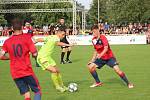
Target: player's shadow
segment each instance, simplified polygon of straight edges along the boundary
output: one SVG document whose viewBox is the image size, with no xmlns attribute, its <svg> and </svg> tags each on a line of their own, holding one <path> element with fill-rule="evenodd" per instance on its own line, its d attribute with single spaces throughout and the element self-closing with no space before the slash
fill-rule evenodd
<svg viewBox="0 0 150 100">
<path fill-rule="evenodd" d="M 78 62 L 82 60 L 83 59 L 74 59 L 72 60 L 73 64 L 74 62 Z"/>
<path fill-rule="evenodd" d="M 123 81 L 120 79 L 115 78 L 111 78 L 106 80 L 105 79 L 104 84 L 118 84 L 123 85 Z"/>
<path fill-rule="evenodd" d="M 67 81 L 66 84 L 72 83 L 76 83 L 81 85 L 82 83 L 82 85 L 85 84 L 89 84 L 90 80 L 82 80 L 78 81 L 80 80 L 77 80 L 73 81 Z"/>
<path fill-rule="evenodd" d="M 64 96 L 59 96 L 55 99 L 53 100 L 64 100 L 68 99 Z"/>
</svg>

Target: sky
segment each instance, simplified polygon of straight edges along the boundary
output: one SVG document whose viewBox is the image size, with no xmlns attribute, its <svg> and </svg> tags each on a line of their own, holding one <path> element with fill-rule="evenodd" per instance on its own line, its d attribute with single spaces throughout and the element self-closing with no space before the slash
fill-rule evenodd
<svg viewBox="0 0 150 100">
<path fill-rule="evenodd" d="M 85 9 L 89 9 L 90 7 L 91 2 L 92 4 L 92 0 L 75 0 L 80 3 L 84 6 L 85 6 Z"/>
</svg>

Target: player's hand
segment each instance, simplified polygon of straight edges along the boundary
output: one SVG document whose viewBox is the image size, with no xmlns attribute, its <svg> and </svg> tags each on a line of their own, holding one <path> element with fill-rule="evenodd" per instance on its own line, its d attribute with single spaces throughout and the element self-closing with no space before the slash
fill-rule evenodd
<svg viewBox="0 0 150 100">
<path fill-rule="evenodd" d="M 75 46 L 73 44 L 69 44 L 71 48 L 73 46 Z"/>
<path fill-rule="evenodd" d="M 70 47 L 72 47 L 76 44 L 70 44 Z"/>
<path fill-rule="evenodd" d="M 89 65 L 93 62 L 91 61 L 89 61 L 88 64 Z"/>
<path fill-rule="evenodd" d="M 70 43 L 71 46 L 73 46 L 77 45 L 77 43 Z"/>
<path fill-rule="evenodd" d="M 101 57 L 101 55 L 99 54 L 97 54 L 96 58 L 100 59 Z"/>
</svg>

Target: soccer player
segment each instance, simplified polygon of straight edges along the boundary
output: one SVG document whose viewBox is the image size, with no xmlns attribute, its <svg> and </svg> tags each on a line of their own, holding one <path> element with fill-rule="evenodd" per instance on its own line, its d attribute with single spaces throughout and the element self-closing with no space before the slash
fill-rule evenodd
<svg viewBox="0 0 150 100">
<path fill-rule="evenodd" d="M 51 72 L 51 78 L 53 82 L 56 89 L 61 92 L 64 92 L 68 89 L 64 86 L 61 76 L 60 71 L 59 71 L 55 62 L 52 58 L 51 56 L 54 51 L 54 48 L 56 45 L 61 46 L 72 46 L 72 45 L 61 42 L 60 43 L 60 39 L 64 37 L 65 35 L 65 34 L 64 30 L 58 30 L 56 33 L 56 35 L 52 35 L 45 38 L 44 39 L 42 38 L 35 39 L 35 42 L 44 42 L 44 44 L 41 48 L 38 53 L 37 61 L 42 68 L 42 69 L 47 71 L 50 72 Z"/>
<path fill-rule="evenodd" d="M 31 22 L 29 21 L 25 21 L 25 26 L 23 28 L 23 33 L 26 34 L 30 35 L 31 38 L 33 35 L 33 29 L 31 25 Z"/>
<path fill-rule="evenodd" d="M 35 93 L 34 96 L 34 100 L 41 100 L 41 91 L 38 80 L 37 79 L 32 69 L 32 65 L 31 65 L 29 52 L 31 52 L 33 57 L 36 57 L 37 55 L 37 51 L 35 46 L 31 39 L 28 35 L 24 34 L 22 34 L 22 20 L 19 18 L 14 17 L 10 17 L 12 18 L 11 23 L 13 27 L 14 32 L 12 36 L 4 42 L 3 46 L 0 52 L 0 59 L 3 60 L 8 60 L 8 57 L 4 55 L 7 53 L 8 53 L 10 58 L 10 68 L 12 77 L 16 84 L 20 92 L 20 94 L 24 96 L 24 100 L 31 100 L 30 93 L 30 89 Z"/>
<path fill-rule="evenodd" d="M 130 83 L 127 78 L 124 72 L 120 70 L 118 64 L 114 55 L 109 45 L 107 38 L 103 35 L 100 34 L 99 30 L 98 25 L 94 25 L 94 27 L 93 25 L 91 29 L 92 31 L 94 36 L 92 40 L 93 45 L 95 49 L 94 54 L 93 52 L 93 56 L 92 58 L 88 64 L 88 68 L 91 74 L 95 80 L 95 83 L 89 87 L 94 87 L 101 86 L 102 84 L 102 82 L 100 80 L 96 71 L 96 68 L 100 69 L 101 68 L 106 64 L 107 65 L 112 68 L 113 68 L 113 69 L 120 77 L 123 81 L 127 84 L 128 88 L 132 88 L 134 87 L 133 84 Z"/>
<path fill-rule="evenodd" d="M 70 61 L 69 57 L 71 53 L 72 50 L 70 46 L 61 46 L 62 50 L 61 55 L 61 62 L 59 63 L 64 64 L 65 64 L 65 62 L 66 61 L 68 63 L 72 63 L 72 61 Z M 64 18 L 62 18 L 59 20 L 59 24 L 56 25 L 56 29 L 66 30 L 65 31 L 66 34 L 65 35 L 60 41 L 64 43 L 69 44 L 69 41 L 67 39 L 68 34 L 69 34 L 67 30 L 67 27 L 66 27 Z M 64 57 L 66 52 L 67 52 L 67 56 L 66 59 L 64 62 Z"/>
<path fill-rule="evenodd" d="M 25 26 L 23 28 L 23 34 L 25 34 L 29 35 L 29 39 L 30 38 L 33 36 L 33 27 L 31 25 L 31 21 L 29 20 L 25 20 L 24 22 Z M 36 63 L 36 67 L 40 67 L 38 63 L 36 62 L 34 63 Z M 35 61 L 37 61 L 36 59 L 38 58 L 35 57 Z"/>
</svg>

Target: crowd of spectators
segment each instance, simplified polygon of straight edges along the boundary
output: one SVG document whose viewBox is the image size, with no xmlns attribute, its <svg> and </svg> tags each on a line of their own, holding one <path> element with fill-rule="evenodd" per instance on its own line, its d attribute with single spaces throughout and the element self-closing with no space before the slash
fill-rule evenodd
<svg viewBox="0 0 150 100">
<path fill-rule="evenodd" d="M 145 24 L 137 23 L 130 23 L 126 25 L 125 24 L 123 25 L 115 25 L 113 24 L 109 25 L 106 21 L 105 23 L 99 23 L 99 28 L 101 33 L 104 34 L 116 35 L 127 34 L 145 34 L 148 30 L 150 28 L 150 24 L 144 23 Z"/>
<path fill-rule="evenodd" d="M 126 25 L 117 25 L 111 24 L 111 25 L 106 22 L 104 23 L 99 23 L 99 28 L 101 33 L 104 34 L 112 35 L 131 34 L 145 34 L 149 31 L 147 30 L 150 29 L 150 24 L 144 23 L 145 24 L 137 23 L 130 23 Z M 32 29 L 33 29 L 34 36 L 35 35 L 54 35 L 56 30 L 56 25 L 52 24 L 48 25 L 44 25 L 42 26 L 36 25 L 34 25 Z M 0 36 L 10 36 L 12 33 L 12 29 L 9 27 L 0 25 Z M 75 35 L 80 33 L 79 30 L 79 28 L 77 28 L 78 32 L 74 33 L 76 34 L 73 33 L 73 29 L 71 25 L 69 28 L 68 26 L 68 30 L 67 28 L 69 35 L 74 35 Z M 88 33 L 87 31 L 86 33 Z M 91 32 L 90 34 L 92 34 Z M 82 34 L 82 31 L 81 33 Z"/>
<path fill-rule="evenodd" d="M 150 24 L 144 23 L 145 24 L 137 23 L 131 23 L 124 25 L 126 24 L 122 25 L 117 25 L 111 24 L 111 25 L 106 22 L 104 23 L 99 23 L 98 26 L 99 24 L 99 29 L 101 34 L 110 35 L 128 35 L 132 34 L 137 35 L 146 35 L 147 41 L 147 43 L 150 43 Z M 89 32 L 90 36 L 91 35 L 93 34 Z"/>
<path fill-rule="evenodd" d="M 136 34 L 140 35 L 141 34 L 145 34 L 147 38 L 148 43 L 150 43 L 150 24 L 144 23 L 145 24 L 137 23 L 130 23 L 126 25 L 117 25 L 111 24 L 111 25 L 106 22 L 104 23 L 99 23 L 99 27 L 101 34 L 112 35 L 119 35 L 132 34 Z M 54 35 L 56 30 L 57 30 L 56 25 L 52 24 L 48 25 L 45 25 L 41 26 L 41 27 L 37 25 L 31 26 L 33 31 L 33 35 Z M 0 36 L 11 36 L 11 35 L 13 32 L 12 28 L 5 25 L 0 25 Z M 67 33 L 70 35 L 78 35 L 80 33 L 82 34 L 82 33 L 86 34 L 87 33 L 91 35 L 90 31 L 85 32 L 79 32 L 79 29 L 78 27 L 77 29 L 78 31 L 75 33 L 73 33 L 73 28 L 71 25 L 69 28 L 68 26 Z"/>
<path fill-rule="evenodd" d="M 54 35 L 56 30 L 57 30 L 56 26 L 53 24 L 49 25 L 45 25 L 41 26 L 38 25 L 32 26 L 33 34 L 36 35 Z M 0 25 L 0 36 L 10 36 L 11 35 L 13 30 L 12 29 L 12 28 L 5 25 L 5 26 Z M 80 32 L 76 32 L 75 34 L 73 32 L 73 27 L 71 26 L 67 28 L 67 30 L 69 34 L 70 35 L 75 35 Z M 77 29 L 79 29 L 78 27 Z"/>
</svg>

